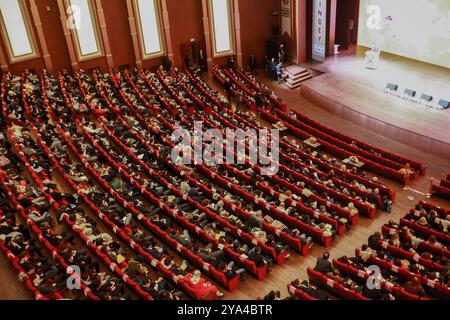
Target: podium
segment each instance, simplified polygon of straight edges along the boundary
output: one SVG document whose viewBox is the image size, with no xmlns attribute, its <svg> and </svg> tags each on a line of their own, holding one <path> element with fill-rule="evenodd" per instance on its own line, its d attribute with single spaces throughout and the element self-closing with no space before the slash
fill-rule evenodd
<svg viewBox="0 0 450 320">
<path fill-rule="evenodd" d="M 365 55 L 366 67 L 368 69 L 374 70 L 378 69 L 378 65 L 380 60 L 380 50 L 375 48 L 367 51 L 366 51 Z"/>
</svg>

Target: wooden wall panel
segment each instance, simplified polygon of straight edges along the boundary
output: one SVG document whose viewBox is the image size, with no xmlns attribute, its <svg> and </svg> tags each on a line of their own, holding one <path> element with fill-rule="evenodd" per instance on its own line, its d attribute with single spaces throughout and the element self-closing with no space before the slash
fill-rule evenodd
<svg viewBox="0 0 450 320">
<path fill-rule="evenodd" d="M 359 6 L 360 0 L 337 0 L 336 26 L 336 36 L 335 43 L 341 45 L 340 51 L 341 50 L 347 49 L 349 44 L 349 39 L 353 45 L 357 43 L 359 19 Z M 349 20 L 354 20 L 354 30 L 349 34 L 348 28 L 349 24 Z"/>
<path fill-rule="evenodd" d="M 204 43 L 205 39 L 204 35 L 202 17 L 202 0 L 167 0 L 167 6 L 170 22 L 171 37 L 172 41 L 174 56 L 174 65 L 179 66 L 183 65 L 183 60 L 181 56 L 182 49 L 182 45 L 186 43 L 191 39 L 195 39 L 197 43 Z"/>
<path fill-rule="evenodd" d="M 62 0 L 34 0 L 36 5 L 35 17 L 37 13 L 40 20 L 37 24 L 43 37 L 39 38 L 35 21 L 31 23 L 40 55 L 38 58 L 14 64 L 10 64 L 3 40 L 0 41 L 0 64 L 4 70 L 8 69 L 15 73 L 19 73 L 24 69 L 34 69 L 38 71 L 46 67 L 46 62 L 43 56 L 42 44 L 44 39 L 47 47 L 47 65 L 52 65 L 54 73 L 64 69 L 68 70 L 89 69 L 97 67 L 104 71 L 108 71 L 108 64 L 114 63 L 115 67 L 123 65 L 150 67 L 156 66 L 161 63 L 161 58 L 147 60 L 140 63 L 140 57 L 135 54 L 133 39 L 134 32 L 130 26 L 133 22 L 125 0 L 94 0 L 94 6 L 102 8 L 103 12 L 98 13 L 104 56 L 86 61 L 78 61 L 66 23 L 66 11 Z M 240 50 L 244 67 L 247 65 L 251 54 L 255 54 L 260 63 L 266 54 L 266 43 L 272 36 L 272 27 L 279 24 L 278 17 L 272 17 L 273 12 L 279 10 L 279 0 L 234 0 L 235 9 L 234 16 L 240 18 L 236 23 L 235 30 L 240 32 Z M 208 57 L 208 48 L 206 36 L 209 40 L 209 27 L 205 32 L 204 23 L 210 23 L 204 15 L 202 0 L 164 0 L 162 8 L 166 8 L 165 16 L 166 38 L 171 43 L 166 43 L 166 48 L 172 48 L 174 66 L 180 67 L 183 62 L 182 51 L 181 47 L 191 39 L 196 39 L 200 46 L 207 49 L 205 53 Z M 228 58 L 220 58 L 210 62 L 221 64 L 226 62 Z M 30 7 L 31 0 L 26 0 L 30 18 L 32 18 Z"/>
<path fill-rule="evenodd" d="M 296 62 L 299 63 L 305 61 L 307 58 L 307 45 L 308 47 L 307 38 L 307 0 L 298 0 L 297 17 L 297 26 L 298 30 L 297 39 L 297 58 Z"/>
<path fill-rule="evenodd" d="M 51 59 L 51 56 L 49 52 L 48 47 L 43 29 L 42 23 L 37 5 L 35 0 L 30 0 L 31 18 L 33 25 L 33 21 L 36 31 L 36 37 L 39 44 L 41 48 L 41 54 L 45 64 L 46 69 L 51 72 L 53 71 L 53 67 Z"/>
<path fill-rule="evenodd" d="M 328 0 L 327 7 L 327 35 L 326 40 L 327 38 L 326 49 L 326 55 L 329 56 L 334 55 L 335 36 L 336 30 L 336 16 L 337 4 L 337 0 Z"/>
<path fill-rule="evenodd" d="M 57 2 L 53 0 L 37 0 L 36 3 L 42 24 L 42 26 L 49 53 L 54 71 L 58 71 L 63 69 L 70 70 L 71 66 L 69 53 L 65 41 L 64 32 L 62 28 L 58 6 Z"/>
<path fill-rule="evenodd" d="M 128 20 L 128 15 L 126 1 L 122 0 L 102 0 L 103 7 L 109 38 L 110 46 L 115 65 L 119 66 L 127 64 L 134 65 L 135 56 L 134 56 L 132 39 L 130 35 L 131 32 Z"/>
<path fill-rule="evenodd" d="M 145 68 L 153 68 L 158 66 L 162 64 L 162 57 L 158 57 L 158 58 L 144 60 L 142 64 L 142 67 Z"/>
<path fill-rule="evenodd" d="M 312 56 L 312 22 L 313 0 L 307 0 L 306 7 L 307 14 L 306 17 L 307 17 L 306 22 L 306 55 L 309 60 Z"/>
<path fill-rule="evenodd" d="M 106 60 L 107 66 L 109 69 L 114 68 L 115 64 L 114 63 L 114 59 L 111 50 L 109 35 L 107 27 L 105 15 L 103 7 L 102 0 L 96 0 L 95 3 L 98 24 L 100 36 L 102 40 L 104 56 Z M 110 38 L 114 38 L 114 34 L 112 33 Z M 109 1 L 107 5 L 109 5 Z"/>
<path fill-rule="evenodd" d="M 272 13 L 279 9 L 278 0 L 240 0 L 239 3 L 241 40 L 243 57 L 243 65 L 247 67 L 251 54 L 254 54 L 258 62 L 262 63 L 266 53 L 266 48 L 267 42 L 272 36 L 272 27 L 278 24 L 278 17 L 273 17 Z"/>
</svg>

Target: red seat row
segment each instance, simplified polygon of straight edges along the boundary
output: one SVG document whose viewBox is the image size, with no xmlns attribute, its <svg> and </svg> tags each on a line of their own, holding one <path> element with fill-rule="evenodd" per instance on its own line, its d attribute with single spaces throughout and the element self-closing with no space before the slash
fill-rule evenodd
<svg viewBox="0 0 450 320">
<path fill-rule="evenodd" d="M 228 280 L 223 272 L 220 272 L 212 266 L 204 261 L 189 249 L 183 246 L 164 231 L 155 225 L 147 218 L 142 215 L 134 206 L 130 204 L 119 194 L 101 177 L 97 173 L 79 153 L 74 145 L 70 141 L 66 140 L 68 144 L 88 170 L 105 189 L 121 202 L 123 206 L 129 210 L 150 230 L 159 236 L 165 242 L 209 273 L 224 286 L 231 291 L 236 289 L 239 278 L 238 276 L 232 279 Z M 178 216 L 169 208 L 150 193 L 126 172 L 123 165 L 112 160 L 110 156 L 94 141 L 92 137 L 79 122 L 78 118 L 76 121 L 83 132 L 94 145 L 103 157 L 108 160 L 113 168 L 121 174 L 133 185 L 140 190 L 143 190 L 143 194 L 152 202 L 163 209 L 165 212 L 169 212 L 172 216 L 177 218 L 181 223 L 191 231 L 201 235 L 206 238 L 211 238 L 196 226 L 185 219 Z M 195 291 L 190 293 L 195 295 Z M 189 289 L 187 284 L 186 288 Z M 172 278 L 174 276 L 172 272 Z M 198 299 L 201 297 L 195 297 Z"/>
<path fill-rule="evenodd" d="M 325 126 L 304 115 L 297 111 L 294 111 L 296 118 L 300 121 L 325 133 L 337 138 L 342 141 L 348 144 L 356 144 L 361 151 L 367 151 L 371 153 L 375 152 L 379 154 L 384 158 L 393 162 L 396 162 L 403 165 L 409 163 L 412 168 L 424 175 L 426 174 L 426 166 L 420 163 L 389 152 L 348 136 L 342 133 Z M 234 70 L 225 70 L 228 75 L 233 75 L 232 78 L 236 78 L 236 74 L 243 80 L 251 85 L 254 90 L 260 91 L 260 85 L 249 79 L 240 69 L 236 69 L 235 73 Z M 282 102 L 272 97 L 271 101 L 276 104 L 280 104 Z M 367 153 L 366 156 L 370 156 Z"/>
<path fill-rule="evenodd" d="M 446 286 L 439 283 L 439 281 L 433 281 L 424 276 L 417 274 L 413 273 L 407 269 L 403 267 L 399 267 L 390 262 L 383 260 L 373 255 L 369 258 L 368 263 L 376 265 L 389 271 L 396 275 L 404 277 L 406 279 L 410 280 L 414 278 L 419 278 L 422 280 L 422 284 L 426 286 L 430 290 L 437 294 L 437 295 L 447 299 L 450 298 L 450 289 Z M 360 257 L 361 249 L 355 249 L 355 256 Z M 409 293 L 407 293 L 411 296 L 416 296 Z"/>
<path fill-rule="evenodd" d="M 352 149 L 354 147 L 347 145 L 343 146 L 342 142 L 327 134 L 323 133 L 292 118 L 287 116 L 288 115 L 279 110 L 275 109 L 274 112 L 284 118 L 285 122 L 295 122 L 295 126 L 291 128 L 288 123 L 285 123 L 292 133 L 298 134 L 300 130 L 295 127 L 299 125 L 309 133 L 304 132 L 304 134 L 299 136 L 305 139 L 310 137 L 312 135 L 319 137 L 325 137 L 326 141 L 329 142 L 333 141 L 333 144 L 326 145 L 322 143 L 330 153 L 340 156 L 348 157 L 357 154 L 365 154 L 369 159 L 364 158 L 360 156 L 360 160 L 364 161 L 368 167 L 374 171 L 392 179 L 399 181 L 406 184 L 409 183 L 409 177 L 397 171 L 404 167 L 388 159 L 378 157 L 363 150 L 356 148 Z M 212 70 L 214 76 L 222 85 L 224 81 L 216 71 Z M 262 116 L 274 123 L 280 121 L 280 119 L 273 117 L 271 118 L 264 115 Z M 349 147 L 353 152 L 348 152 Z M 239 84 L 239 80 L 234 79 Z M 369 160 L 373 158 L 373 159 L 377 161 Z M 230 79 L 234 78 L 231 75 Z M 298 130 L 291 130 L 296 129 Z"/>
<path fill-rule="evenodd" d="M 443 256 L 450 258 L 450 251 L 443 247 L 439 247 L 432 244 L 424 240 L 420 242 L 419 241 L 418 248 L 420 249 L 424 249 L 431 252 L 436 255 Z M 398 233 L 398 231 L 389 227 L 385 225 L 382 227 L 382 231 L 383 235 L 387 236 L 393 233 Z"/>
<path fill-rule="evenodd" d="M 419 296 L 412 294 L 408 292 L 403 288 L 383 280 L 381 283 L 381 288 L 389 292 L 398 299 L 403 300 L 423 300 Z M 333 266 L 345 274 L 350 275 L 353 279 L 358 278 L 362 279 L 363 281 L 367 281 L 370 276 L 369 272 L 367 272 L 358 269 L 350 265 L 341 262 L 337 260 L 333 260 Z"/>
<path fill-rule="evenodd" d="M 238 228 L 232 225 L 227 221 L 218 216 L 205 207 L 202 206 L 183 194 L 179 189 L 175 187 L 163 178 L 159 180 L 171 188 L 171 190 L 187 201 L 192 205 L 207 213 L 208 216 L 216 220 L 227 227 L 230 231 L 235 233 L 235 235 L 244 239 L 250 243 L 256 244 L 267 247 L 263 243 L 259 243 L 256 239 L 238 229 Z M 266 266 L 259 268 L 257 268 L 254 262 L 242 257 L 233 251 L 228 245 L 224 247 L 225 252 L 231 255 L 233 259 L 243 263 L 246 268 L 260 280 L 264 279 L 267 270 Z M 181 222 L 184 226 L 193 232 L 198 234 L 209 242 L 220 246 L 217 239 L 211 237 L 202 230 L 192 223 L 174 213 L 168 208 L 164 207 L 169 213 L 174 218 Z M 112 110 L 125 127 L 127 127 L 138 139 L 142 143 L 150 149 L 151 148 L 136 131 L 127 124 L 120 115 L 115 108 Z M 269 247 L 272 251 L 274 255 L 275 261 L 281 264 L 283 263 L 285 254 L 277 256 L 279 255 L 274 252 L 274 249 Z M 115 141 L 123 147 L 124 145 L 117 138 Z M 144 195 L 151 197 L 150 193 L 144 192 Z M 108 105 L 112 108 L 109 101 L 105 99 Z M 105 157 L 110 158 L 104 151 L 103 153 Z M 104 129 L 108 128 L 104 125 L 102 125 Z M 98 120 L 104 124 L 99 118 Z M 113 133 L 108 129 L 109 133 Z M 158 206 L 162 204 L 158 202 Z M 149 169 L 149 166 L 144 165 Z M 143 165 L 140 160 L 141 165 Z"/>
<path fill-rule="evenodd" d="M 295 206 L 304 213 L 308 214 L 334 226 L 338 234 L 342 235 L 345 230 L 345 226 L 335 219 L 315 212 L 304 207 L 298 200 Z M 358 215 L 352 216 L 340 207 L 329 202 L 313 194 L 311 198 L 321 204 L 325 205 L 338 213 L 339 215 L 348 219 L 351 224 L 356 224 Z M 212 115 L 230 128 L 237 129 L 237 127 L 212 110 L 207 110 L 202 101 L 200 101 L 183 83 L 183 88 L 187 91 L 191 98 L 204 108 L 206 112 Z M 278 198 L 279 193 L 268 184 L 257 182 L 257 186 L 264 192 Z M 301 189 L 289 182 L 276 176 L 270 178 L 277 181 L 274 181 L 292 190 L 296 190 L 301 195 Z M 252 179 L 235 168 L 228 165 L 224 165 L 228 171 L 232 171 L 235 175 L 248 181 Z M 292 198 L 286 201 L 290 204 L 295 202 Z M 254 168 L 260 169 L 256 164 Z"/>
<path fill-rule="evenodd" d="M 381 165 L 375 162 L 365 158 L 359 157 L 359 159 L 365 163 L 365 166 L 373 171 L 382 175 L 386 177 L 405 184 L 409 184 L 410 178 L 409 176 L 391 168 Z M 317 140 L 324 148 L 328 152 L 338 157 L 343 159 L 348 158 L 355 155 L 346 149 L 337 146 L 333 143 L 317 138 Z M 285 123 L 285 125 L 290 131 L 293 135 L 303 140 L 310 138 L 311 134 L 306 132 L 299 129 L 295 126 Z M 264 110 L 260 109 L 259 112 L 263 118 L 273 123 L 279 122 L 282 120 L 277 117 Z"/>
<path fill-rule="evenodd" d="M 48 300 L 49 298 L 45 295 L 40 292 L 34 285 L 29 276 L 26 272 L 20 265 L 20 258 L 15 255 L 5 244 L 4 240 L 0 239 L 0 249 L 2 250 L 9 261 L 18 274 L 18 278 L 24 283 L 28 290 L 32 293 L 36 300 Z M 0 218 L 3 218 L 3 213 L 0 209 Z"/>
<path fill-rule="evenodd" d="M 280 232 L 273 227 L 266 223 L 264 223 L 264 227 L 269 230 L 271 230 L 284 241 L 292 245 L 293 244 L 295 249 L 305 255 L 309 251 L 310 245 L 302 245 L 301 241 L 283 232 Z M 235 206 L 231 205 L 232 210 L 236 212 L 237 208 L 239 213 L 243 213 L 244 217 L 247 218 L 249 217 L 249 213 L 245 213 L 239 208 Z M 162 138 L 165 143 L 173 148 L 173 143 L 164 138 Z M 195 180 L 190 180 L 190 182 L 198 186 L 198 182 Z M 173 130 L 174 129 L 170 123 L 166 122 L 165 124 Z M 284 254 L 274 260 L 279 262 L 280 258 L 283 259 Z M 206 172 L 210 172 L 208 168 L 204 167 L 203 169 L 206 169 Z M 183 173 L 183 177 L 187 175 L 186 173 Z M 173 164 L 169 164 L 173 169 Z M 204 186 L 199 186 L 204 190 Z M 175 167 L 174 170 L 180 170 Z M 162 160 L 166 162 L 166 160 Z M 226 185 L 228 186 L 228 182 Z M 160 119 L 163 120 L 165 119 Z"/>
<path fill-rule="evenodd" d="M 138 286 L 136 282 L 129 278 L 127 274 L 121 270 L 127 265 L 118 265 L 109 258 L 106 254 L 93 244 L 91 240 L 85 235 L 81 229 L 77 228 L 71 220 L 66 216 L 64 216 L 64 220 L 70 227 L 87 246 L 102 261 L 115 273 L 131 288 L 142 298 L 147 300 L 151 300 L 154 298 Z M 74 189 L 83 200 L 88 201 L 86 196 L 83 194 L 78 192 L 78 187 L 63 170 L 59 164 L 59 162 L 51 153 L 46 144 L 42 139 L 38 131 L 33 122 L 31 120 L 29 124 L 36 136 L 39 144 L 57 169 L 65 179 Z M 31 167 L 22 151 L 19 154 L 22 158 L 28 169 L 33 179 L 37 184 L 49 200 L 58 212 L 60 208 L 58 204 L 46 191 L 41 179 Z M 99 218 L 104 221 L 106 225 L 116 232 L 120 229 L 110 221 L 104 214 L 100 212 Z M 21 150 L 11 133 L 10 138 L 16 146 L 16 149 Z M 99 209 L 92 205 L 90 207 L 96 215 L 99 213 Z M 25 101 L 25 107 L 28 111 L 30 109 Z"/>
<path fill-rule="evenodd" d="M 343 299 L 348 300 L 370 300 L 356 291 L 349 289 L 335 281 L 329 278 L 325 275 L 319 272 L 315 271 L 311 268 L 308 268 L 307 271 L 310 281 L 318 286 L 331 292 L 335 295 Z"/>
<path fill-rule="evenodd" d="M 317 138 L 319 138 L 348 151 L 359 158 L 363 161 L 370 160 L 380 165 L 397 171 L 403 168 L 405 166 L 395 162 L 376 155 L 367 151 L 360 149 L 349 144 L 341 141 L 330 134 L 325 133 L 315 128 L 308 125 L 289 116 L 285 113 L 275 110 L 276 115 L 284 122 L 288 123 L 297 128 Z M 412 176 L 413 180 L 416 176 L 415 174 Z"/>
<path fill-rule="evenodd" d="M 450 201 L 450 188 L 443 187 L 441 186 L 435 185 L 433 186 L 434 194 L 442 198 Z"/>
<path fill-rule="evenodd" d="M 354 143 L 361 149 L 370 152 L 375 152 L 379 154 L 383 157 L 387 159 L 400 164 L 405 165 L 409 163 L 412 168 L 424 175 L 426 174 L 427 167 L 421 163 L 403 157 L 392 153 L 382 149 L 368 144 L 352 137 L 350 137 L 342 133 L 325 126 L 298 112 L 299 111 L 294 111 L 297 119 L 326 133 L 338 138 L 348 144 Z"/>
<path fill-rule="evenodd" d="M 294 287 L 295 286 L 289 285 L 287 286 L 288 292 L 292 295 L 294 295 L 301 300 L 317 301 L 318 299 L 311 296 L 302 290 Z"/>
<path fill-rule="evenodd" d="M 395 200 L 395 192 L 384 186 L 362 177 L 343 171 L 328 164 L 317 158 L 315 158 L 299 149 L 281 140 L 279 141 L 281 146 L 297 154 L 323 166 L 327 168 L 328 171 L 333 170 L 347 177 L 351 181 L 355 180 L 373 189 L 378 188 L 381 195 L 385 195 L 391 200 Z M 204 108 L 206 112 L 211 114 L 232 129 L 237 127 L 224 118 L 224 116 L 218 114 L 213 110 L 208 111 L 201 101 L 197 100 L 195 96 L 191 96 L 195 101 Z M 236 114 L 232 113 L 230 116 L 235 118 L 238 123 L 242 123 L 246 126 L 258 130 L 260 129 L 245 119 Z M 353 191 L 360 191 L 360 190 L 341 181 L 340 183 L 347 187 Z M 290 161 L 292 161 L 292 157 L 286 157 L 284 151 L 280 154 L 285 157 Z M 186 71 L 189 76 L 189 70 L 186 70 Z M 185 88 L 189 93 L 189 91 L 185 86 Z M 367 196 L 367 193 L 363 194 L 363 195 Z M 191 75 L 190 79 L 194 78 Z"/>
</svg>

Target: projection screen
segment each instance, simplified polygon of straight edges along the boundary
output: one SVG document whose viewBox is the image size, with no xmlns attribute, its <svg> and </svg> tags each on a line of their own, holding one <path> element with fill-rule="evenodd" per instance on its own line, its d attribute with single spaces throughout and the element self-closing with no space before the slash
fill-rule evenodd
<svg viewBox="0 0 450 320">
<path fill-rule="evenodd" d="M 359 45 L 371 48 L 375 47 L 383 51 L 425 62 L 450 68 L 450 0 L 361 0 L 360 11 L 360 23 L 358 39 Z"/>
</svg>

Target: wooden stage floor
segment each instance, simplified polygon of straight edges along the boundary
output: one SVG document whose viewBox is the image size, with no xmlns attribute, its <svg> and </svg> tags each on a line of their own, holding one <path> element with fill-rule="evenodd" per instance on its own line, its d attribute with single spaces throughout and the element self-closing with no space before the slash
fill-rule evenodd
<svg viewBox="0 0 450 320">
<path fill-rule="evenodd" d="M 302 83 L 302 95 L 316 104 L 341 117 L 370 130 L 431 153 L 445 157 L 450 158 L 450 109 L 444 110 L 431 109 L 402 99 L 398 97 L 389 95 L 355 82 L 344 79 L 333 74 L 324 74 Z"/>
<path fill-rule="evenodd" d="M 384 52 L 381 53 L 380 59 L 377 70 L 366 69 L 365 52 L 369 49 L 364 47 L 354 46 L 349 49 L 327 58 L 324 63 L 309 61 L 299 64 L 302 66 L 321 73 L 328 73 L 360 84 L 373 89 L 379 92 L 383 92 L 388 82 L 399 85 L 402 92 L 406 88 L 413 89 L 420 93 L 428 94 L 432 96 L 436 99 L 439 97 L 448 101 L 450 100 L 450 69 Z"/>
<path fill-rule="evenodd" d="M 310 99 L 316 104 L 352 122 L 375 132 L 428 152 L 450 159 L 450 109 L 442 110 L 432 109 L 418 103 L 411 102 L 403 99 L 402 93 L 407 88 L 415 90 L 418 96 L 422 94 L 427 94 L 434 97 L 434 106 L 441 98 L 450 102 L 450 69 L 383 52 L 376 70 L 366 69 L 365 53 L 369 48 L 354 46 L 334 56 L 328 57 L 324 63 L 310 61 L 299 64 L 324 75 L 305 82 L 301 91 L 304 96 Z M 397 94 L 402 97 L 393 96 L 383 93 L 388 83 L 400 85 Z"/>
</svg>

